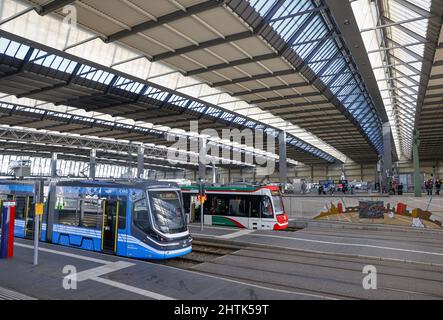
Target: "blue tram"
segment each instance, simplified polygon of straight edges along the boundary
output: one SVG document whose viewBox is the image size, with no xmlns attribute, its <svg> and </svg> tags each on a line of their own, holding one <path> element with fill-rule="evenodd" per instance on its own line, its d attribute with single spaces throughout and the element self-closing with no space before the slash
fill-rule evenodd
<svg viewBox="0 0 443 320">
<path fill-rule="evenodd" d="M 44 190 L 44 213 L 41 217 L 39 237 L 41 241 L 95 251 L 130 257 L 146 259 L 166 259 L 184 255 L 192 251 L 192 239 L 189 233 L 183 209 L 183 203 L 180 189 L 176 184 L 154 181 L 131 181 L 117 182 L 82 180 L 47 181 Z M 25 238 L 34 238 L 34 202 L 36 182 L 31 180 L 0 180 L 0 201 L 16 200 L 15 236 Z"/>
</svg>

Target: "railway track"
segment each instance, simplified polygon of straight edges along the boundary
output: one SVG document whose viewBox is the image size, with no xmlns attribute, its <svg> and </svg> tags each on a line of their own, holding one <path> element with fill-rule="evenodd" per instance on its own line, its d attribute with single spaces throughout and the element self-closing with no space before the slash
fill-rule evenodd
<svg viewBox="0 0 443 320">
<path fill-rule="evenodd" d="M 332 271 L 342 271 L 361 274 L 363 265 L 374 264 L 379 268 L 378 277 L 394 277 L 400 281 L 419 281 L 426 282 L 431 281 L 443 288 L 443 268 L 431 266 L 411 265 L 399 262 L 382 261 L 377 259 L 371 259 L 334 255 L 321 255 L 314 253 L 300 252 L 266 248 L 244 247 L 212 241 L 206 240 L 194 240 L 193 252 L 183 257 L 159 262 L 162 264 L 220 277 L 227 277 L 226 273 L 201 271 L 197 268 L 203 264 L 210 265 L 227 269 L 244 270 L 246 274 L 252 270 L 258 273 L 263 272 L 270 272 L 261 267 L 261 261 L 266 261 L 276 265 L 280 263 L 293 263 L 296 271 L 296 266 L 311 268 L 327 268 Z M 229 274 L 229 279 L 285 290 L 302 291 L 310 294 L 341 299 L 361 299 L 361 297 L 328 290 L 319 290 L 288 284 L 284 284 L 263 279 L 259 281 L 243 276 Z M 443 295 L 430 292 L 422 292 L 387 286 L 380 286 L 378 289 L 394 293 L 399 293 L 443 299 Z M 308 276 L 303 276 L 314 281 L 328 281 L 336 282 L 338 287 L 346 285 L 355 286 L 356 282 L 328 278 L 328 273 L 324 275 Z M 235 259 L 219 262 L 218 259 L 228 255 L 235 258 L 252 259 L 257 259 L 256 264 L 246 266 L 236 263 Z M 293 272 L 280 274 L 289 276 L 300 276 Z M 413 276 L 412 272 L 418 275 Z"/>
</svg>

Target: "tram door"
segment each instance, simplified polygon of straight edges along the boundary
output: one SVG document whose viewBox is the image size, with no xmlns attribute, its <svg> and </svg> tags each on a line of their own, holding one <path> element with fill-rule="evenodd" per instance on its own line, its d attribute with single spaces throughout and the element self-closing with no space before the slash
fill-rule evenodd
<svg viewBox="0 0 443 320">
<path fill-rule="evenodd" d="M 252 196 L 251 195 L 249 204 L 250 208 L 249 210 L 250 214 L 249 219 L 249 223 L 248 228 L 251 229 L 260 229 L 261 227 L 260 206 L 260 197 L 256 196 Z"/>
<path fill-rule="evenodd" d="M 119 210 L 119 201 L 115 200 L 108 200 L 103 201 L 103 212 L 102 235 L 102 251 L 116 253 L 117 251 L 118 230 Z"/>
<path fill-rule="evenodd" d="M 34 239 L 34 220 L 35 216 L 34 214 L 33 197 L 28 195 L 25 196 L 21 195 L 19 196 L 14 196 L 13 199 L 16 203 L 16 219 L 24 220 L 24 237 L 28 239 Z"/>
</svg>

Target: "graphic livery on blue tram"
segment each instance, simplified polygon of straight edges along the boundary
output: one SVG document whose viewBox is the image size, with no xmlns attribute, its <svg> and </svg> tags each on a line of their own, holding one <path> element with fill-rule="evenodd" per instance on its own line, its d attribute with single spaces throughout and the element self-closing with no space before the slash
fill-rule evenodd
<svg viewBox="0 0 443 320">
<path fill-rule="evenodd" d="M 53 181 L 46 184 L 44 193 L 45 211 L 41 218 L 39 237 L 42 241 L 94 251 L 109 253 L 123 256 L 146 259 L 163 259 L 181 256 L 192 251 L 192 239 L 189 233 L 183 209 L 181 191 L 176 184 L 154 181 L 131 182 L 83 181 L 69 180 L 67 181 Z M 15 236 L 25 238 L 34 238 L 34 213 L 35 181 L 17 180 L 1 180 L 0 185 L 0 201 L 16 200 Z"/>
</svg>

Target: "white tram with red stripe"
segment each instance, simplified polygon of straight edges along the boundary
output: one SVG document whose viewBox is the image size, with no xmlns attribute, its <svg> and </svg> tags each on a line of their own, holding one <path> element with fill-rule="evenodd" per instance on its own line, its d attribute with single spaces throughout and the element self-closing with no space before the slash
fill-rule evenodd
<svg viewBox="0 0 443 320">
<path fill-rule="evenodd" d="M 288 217 L 285 212 L 281 195 L 278 186 L 205 186 L 206 199 L 203 204 L 204 218 L 204 224 L 209 225 L 216 225 L 236 227 L 250 229 L 259 229 L 278 230 L 287 228 L 288 224 Z M 184 203 L 185 212 L 190 216 L 190 221 L 200 221 L 200 208 L 201 204 L 198 185 L 192 185 L 188 186 L 181 186 Z"/>
</svg>

